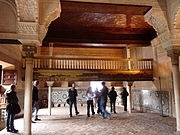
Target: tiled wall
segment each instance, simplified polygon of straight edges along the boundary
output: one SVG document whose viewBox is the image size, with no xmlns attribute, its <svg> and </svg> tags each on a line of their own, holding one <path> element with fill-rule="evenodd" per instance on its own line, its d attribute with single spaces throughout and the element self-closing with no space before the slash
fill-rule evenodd
<svg viewBox="0 0 180 135">
<path fill-rule="evenodd" d="M 164 116 L 165 115 L 169 115 L 169 92 L 167 91 L 162 91 L 146 90 L 134 90 L 133 93 L 134 109 L 144 112 L 150 112 L 163 113 Z M 161 107 L 162 109 L 163 107 L 163 112 L 162 111 Z"/>
<path fill-rule="evenodd" d="M 163 110 L 163 114 L 165 115 L 169 115 L 169 92 L 167 91 L 163 91 L 145 90 L 132 90 L 133 105 L 135 110 L 138 110 L 144 112 L 152 112 L 161 113 L 161 102 L 162 100 Z M 62 105 L 66 104 L 67 94 L 67 90 L 52 90 L 52 105 L 56 106 L 58 105 Z M 48 103 L 48 90 L 41 90 L 39 91 L 39 95 L 40 107 L 42 108 L 47 107 Z M 78 89 L 77 91 L 78 93 L 78 95 L 77 99 L 79 104 L 86 104 L 86 95 L 85 97 L 86 90 L 84 89 Z M 23 109 L 24 96 L 24 92 L 20 92 L 19 94 L 18 92 L 19 102 L 20 104 Z M 121 101 L 120 94 L 121 91 L 117 91 L 118 96 L 117 99 L 117 104 L 121 105 Z"/>
</svg>

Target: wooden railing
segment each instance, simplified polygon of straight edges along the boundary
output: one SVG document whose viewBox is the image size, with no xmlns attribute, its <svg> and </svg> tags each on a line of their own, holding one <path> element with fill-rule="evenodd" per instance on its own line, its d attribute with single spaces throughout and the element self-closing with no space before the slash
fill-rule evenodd
<svg viewBox="0 0 180 135">
<path fill-rule="evenodd" d="M 63 58 L 45 57 L 34 57 L 33 62 L 33 68 L 36 69 L 57 69 L 76 70 L 152 70 L 153 68 L 153 60 L 151 59 L 88 59 L 70 58 Z M 23 68 L 25 68 L 25 59 L 23 59 Z"/>
</svg>

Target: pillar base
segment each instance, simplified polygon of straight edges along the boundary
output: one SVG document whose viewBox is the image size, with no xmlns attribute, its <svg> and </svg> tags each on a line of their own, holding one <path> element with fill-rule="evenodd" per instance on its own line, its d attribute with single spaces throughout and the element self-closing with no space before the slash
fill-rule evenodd
<svg viewBox="0 0 180 135">
<path fill-rule="evenodd" d="M 177 131 L 173 134 L 176 135 L 180 135 L 180 131 Z"/>
</svg>

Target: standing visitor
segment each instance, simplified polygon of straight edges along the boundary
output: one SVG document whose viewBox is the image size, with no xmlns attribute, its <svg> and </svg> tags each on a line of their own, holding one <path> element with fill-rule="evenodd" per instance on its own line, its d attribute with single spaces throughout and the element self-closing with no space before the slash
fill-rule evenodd
<svg viewBox="0 0 180 135">
<path fill-rule="evenodd" d="M 38 100 L 39 102 L 38 89 L 39 81 L 37 80 L 35 80 L 33 84 L 32 91 L 32 106 L 34 114 L 34 121 L 39 121 L 42 120 L 38 118 L 39 103 Z"/>
<path fill-rule="evenodd" d="M 75 84 L 72 84 L 72 89 L 71 87 L 68 91 L 69 102 L 70 110 L 70 117 L 72 117 L 72 106 L 74 103 L 75 111 L 76 115 L 80 114 L 79 113 L 77 109 L 77 101 L 76 97 L 78 96 L 77 91 L 75 88 Z"/>
<path fill-rule="evenodd" d="M 116 112 L 116 102 L 117 92 L 116 92 L 114 87 L 113 86 L 110 92 L 109 91 L 108 97 L 110 98 L 110 102 L 111 112 L 114 111 L 115 114 Z"/>
<path fill-rule="evenodd" d="M 87 90 L 86 94 L 87 100 L 87 116 L 90 117 L 90 106 L 91 108 L 92 115 L 94 115 L 94 113 L 95 115 L 93 102 L 94 94 L 92 90 L 92 87 L 89 87 Z"/>
<path fill-rule="evenodd" d="M 96 87 L 95 93 L 94 91 L 95 97 L 94 96 L 95 105 L 96 109 L 97 107 L 97 114 L 102 113 L 101 109 L 100 108 L 100 101 L 101 97 L 100 99 L 100 93 Z"/>
<path fill-rule="evenodd" d="M 108 93 L 108 89 L 105 85 L 105 82 L 102 82 L 102 85 L 103 87 L 100 92 L 100 106 L 102 113 L 101 118 L 105 118 L 105 115 L 109 120 L 111 116 L 110 113 L 109 114 L 106 110 L 106 106 Z"/>
<path fill-rule="evenodd" d="M 18 102 L 18 97 L 16 95 L 16 84 L 15 86 L 14 84 L 9 87 L 11 88 L 5 91 L 5 92 L 7 103 L 6 111 L 7 113 L 7 119 L 6 124 L 7 132 L 11 132 L 16 133 L 19 131 L 15 129 L 14 126 L 14 122 L 15 114 L 20 113 L 21 110 L 19 105 Z"/>
<path fill-rule="evenodd" d="M 127 97 L 129 94 L 126 89 L 125 87 L 121 88 L 123 89 L 121 93 L 121 98 L 123 103 L 124 109 L 124 111 L 127 111 Z"/>
</svg>

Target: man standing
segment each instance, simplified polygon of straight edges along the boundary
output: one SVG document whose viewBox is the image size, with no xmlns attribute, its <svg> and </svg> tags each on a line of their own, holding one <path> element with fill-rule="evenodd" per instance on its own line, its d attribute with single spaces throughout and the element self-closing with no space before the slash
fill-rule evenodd
<svg viewBox="0 0 180 135">
<path fill-rule="evenodd" d="M 40 120 L 38 117 L 39 104 L 38 101 L 39 99 L 38 94 L 38 90 L 37 86 L 39 85 L 39 81 L 37 79 L 35 82 L 34 80 L 32 91 L 32 104 L 34 115 L 34 121 L 36 121 Z"/>
<path fill-rule="evenodd" d="M 75 84 L 72 84 L 72 88 L 68 90 L 69 103 L 70 109 L 70 117 L 72 117 L 72 105 L 74 104 L 76 115 L 80 114 L 79 113 L 77 109 L 77 104 L 76 97 L 78 96 L 77 91 L 75 88 Z"/>
<path fill-rule="evenodd" d="M 121 93 L 121 96 L 124 107 L 124 111 L 127 111 L 127 97 L 129 94 L 124 86 L 123 89 Z"/>
<path fill-rule="evenodd" d="M 116 102 L 117 92 L 116 92 L 114 87 L 112 87 L 112 88 L 108 95 L 110 99 L 110 101 L 111 113 L 113 110 L 115 114 L 116 112 Z"/>
<path fill-rule="evenodd" d="M 107 115 L 106 116 L 109 120 L 111 115 L 109 115 L 111 114 L 106 111 L 106 105 L 108 92 L 108 88 L 105 86 L 105 82 L 102 82 L 102 84 L 103 88 L 101 89 L 100 96 L 100 109 L 101 107 L 102 114 L 101 118 L 102 118 L 106 117 L 103 115 Z"/>
</svg>

